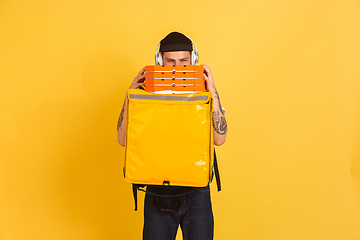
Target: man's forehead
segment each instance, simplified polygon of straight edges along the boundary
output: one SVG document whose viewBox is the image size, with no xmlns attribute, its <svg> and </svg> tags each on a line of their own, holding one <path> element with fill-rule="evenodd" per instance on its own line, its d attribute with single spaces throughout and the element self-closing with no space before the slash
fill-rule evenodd
<svg viewBox="0 0 360 240">
<path fill-rule="evenodd" d="M 165 52 L 163 53 L 163 57 L 174 58 L 183 58 L 190 57 L 190 52 L 188 51 L 175 51 L 173 52 Z"/>
</svg>

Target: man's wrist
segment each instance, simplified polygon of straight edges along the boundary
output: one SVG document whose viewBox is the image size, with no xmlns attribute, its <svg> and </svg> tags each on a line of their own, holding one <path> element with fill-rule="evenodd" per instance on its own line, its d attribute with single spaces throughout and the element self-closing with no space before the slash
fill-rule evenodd
<svg viewBox="0 0 360 240">
<path fill-rule="evenodd" d="M 217 97 L 217 91 L 214 85 L 210 85 L 212 86 L 208 86 L 210 87 L 208 88 L 210 93 L 212 94 L 213 98 Z"/>
<path fill-rule="evenodd" d="M 208 84 L 207 82 L 207 87 L 209 92 L 214 93 L 216 90 L 214 84 Z"/>
</svg>

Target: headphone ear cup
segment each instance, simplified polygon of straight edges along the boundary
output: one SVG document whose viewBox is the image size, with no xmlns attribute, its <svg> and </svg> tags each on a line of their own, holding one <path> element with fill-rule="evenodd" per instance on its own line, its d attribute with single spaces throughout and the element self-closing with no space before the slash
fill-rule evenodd
<svg viewBox="0 0 360 240">
<path fill-rule="evenodd" d="M 158 65 L 162 65 L 163 64 L 162 57 L 161 53 L 159 52 L 158 51 L 156 58 L 156 64 Z"/>
<path fill-rule="evenodd" d="M 198 62 L 198 56 L 194 50 L 193 50 L 191 54 L 191 64 L 194 65 Z"/>
</svg>

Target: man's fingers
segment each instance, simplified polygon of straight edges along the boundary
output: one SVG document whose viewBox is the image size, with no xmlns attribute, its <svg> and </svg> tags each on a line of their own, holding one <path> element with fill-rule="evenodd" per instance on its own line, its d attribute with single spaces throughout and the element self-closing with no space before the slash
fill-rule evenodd
<svg viewBox="0 0 360 240">
<path fill-rule="evenodd" d="M 139 71 L 139 72 L 137 76 L 144 74 L 145 70 L 146 67 L 145 67 L 143 68 Z"/>
<path fill-rule="evenodd" d="M 139 75 L 135 78 L 142 79 L 140 78 L 145 78 L 145 74 L 141 74 L 143 75 Z"/>
<path fill-rule="evenodd" d="M 204 75 L 208 76 L 212 75 L 211 74 L 210 68 L 205 65 L 200 65 L 204 67 Z"/>
<path fill-rule="evenodd" d="M 210 68 L 204 64 L 202 65 L 200 65 L 204 67 L 205 71 L 211 72 Z"/>
<path fill-rule="evenodd" d="M 135 78 L 140 77 L 143 75 L 146 76 L 144 74 L 145 70 L 145 66 L 144 68 L 140 70 Z"/>
<path fill-rule="evenodd" d="M 138 82 L 142 80 L 143 78 L 145 81 L 145 74 L 141 74 L 143 75 L 139 75 L 134 78 L 134 81 Z"/>
<path fill-rule="evenodd" d="M 139 88 L 137 87 L 142 86 L 146 84 L 144 82 L 140 82 L 136 84 L 136 88 Z"/>
<path fill-rule="evenodd" d="M 210 78 L 205 74 L 207 73 L 204 73 L 204 77 L 206 81 Z"/>
<path fill-rule="evenodd" d="M 211 86 L 215 87 L 214 86 L 214 83 L 212 77 L 206 75 L 206 73 L 204 73 L 204 79 L 206 83 L 206 89 L 210 91 Z"/>
</svg>

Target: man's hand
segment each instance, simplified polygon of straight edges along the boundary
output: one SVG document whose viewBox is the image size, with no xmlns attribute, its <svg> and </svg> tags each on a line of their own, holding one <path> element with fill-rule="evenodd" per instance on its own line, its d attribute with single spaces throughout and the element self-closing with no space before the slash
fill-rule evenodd
<svg viewBox="0 0 360 240">
<path fill-rule="evenodd" d="M 211 71 L 209 67 L 203 64 L 204 65 L 199 65 L 204 67 L 204 77 L 206 84 L 206 90 L 207 90 L 212 93 L 213 97 L 216 90 L 215 91 L 215 87 L 213 77 Z"/>
<path fill-rule="evenodd" d="M 145 66 L 143 69 L 142 68 L 136 77 L 135 77 L 132 83 L 129 88 L 130 89 L 135 89 L 145 84 L 144 82 L 145 80 Z"/>
</svg>

